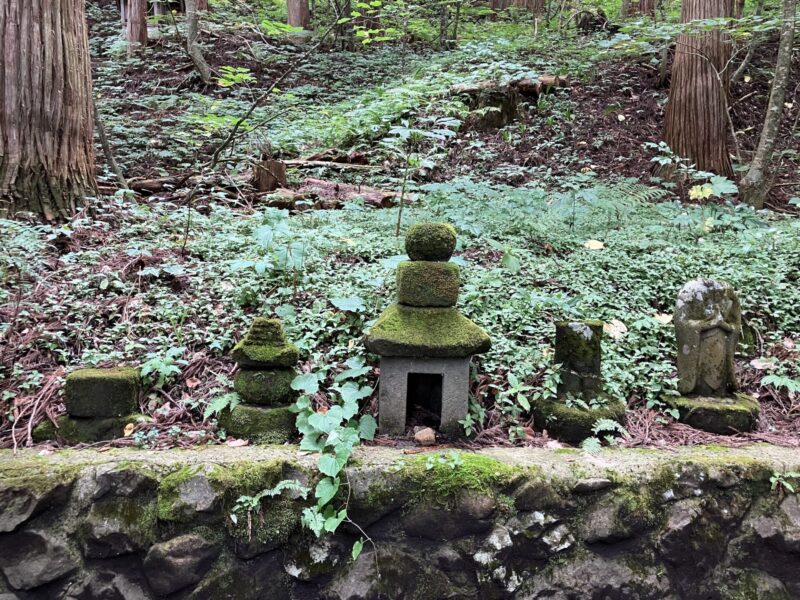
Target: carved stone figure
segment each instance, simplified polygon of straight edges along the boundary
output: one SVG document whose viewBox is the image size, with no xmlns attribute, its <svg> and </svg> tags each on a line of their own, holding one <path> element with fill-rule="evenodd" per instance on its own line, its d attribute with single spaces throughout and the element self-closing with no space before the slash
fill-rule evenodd
<svg viewBox="0 0 800 600">
<path fill-rule="evenodd" d="M 679 397 L 665 396 L 664 400 L 679 412 L 680 420 L 694 427 L 715 433 L 727 434 L 753 430 L 757 425 L 760 409 L 758 401 L 749 395 L 737 392 L 734 357 L 741 329 L 741 313 L 739 301 L 730 284 L 709 279 L 696 279 L 686 283 L 679 293 L 674 316 L 674 323 L 677 341 L 677 361 Z"/>
<path fill-rule="evenodd" d="M 678 389 L 683 394 L 719 397 L 728 396 L 737 390 L 734 355 L 738 342 L 741 325 L 741 312 L 738 299 L 733 289 L 729 284 L 709 279 L 696 279 L 687 283 L 678 294 L 674 318 L 677 342 Z"/>
</svg>

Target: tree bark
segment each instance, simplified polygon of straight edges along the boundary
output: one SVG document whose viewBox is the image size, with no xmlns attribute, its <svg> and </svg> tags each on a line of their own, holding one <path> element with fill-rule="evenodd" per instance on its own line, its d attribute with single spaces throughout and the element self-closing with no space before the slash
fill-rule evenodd
<svg viewBox="0 0 800 600">
<path fill-rule="evenodd" d="M 209 11 L 209 4 L 208 0 L 196 0 L 196 7 L 197 11 Z"/>
<path fill-rule="evenodd" d="M 0 5 L 0 47 L 4 55 L 0 65 L 0 215 L 12 216 L 21 211 L 38 213 L 48 220 L 68 218 L 82 205 L 85 194 L 95 191 L 95 162 L 93 141 L 92 86 L 84 0 L 4 0 Z"/>
<path fill-rule="evenodd" d="M 199 27 L 197 9 L 197 0 L 186 0 L 187 40 L 187 51 L 203 82 L 207 84 L 211 82 L 212 74 L 210 66 L 208 65 L 197 42 L 199 35 Z"/>
<path fill-rule="evenodd" d="M 128 56 L 142 51 L 146 48 L 148 40 L 147 29 L 147 0 L 127 0 L 127 16 L 126 39 L 128 46 Z"/>
<path fill-rule="evenodd" d="M 770 164 L 776 143 L 783 110 L 786 91 L 790 79 L 795 23 L 796 0 L 783 0 L 783 21 L 780 42 L 773 81 L 762 131 L 756 152 L 745 176 L 740 183 L 740 191 L 744 201 L 757 209 L 762 209 L 768 189 L 766 174 Z"/>
<path fill-rule="evenodd" d="M 308 0 L 287 0 L 288 17 L 287 21 L 290 26 L 304 29 L 308 29 L 310 24 L 310 12 Z"/>
<path fill-rule="evenodd" d="M 727 37 L 717 30 L 695 34 L 682 34 L 678 36 L 672 73 L 670 90 L 665 119 L 664 139 L 676 155 L 689 159 L 698 169 L 732 177 L 733 173 L 728 147 L 727 108 L 727 82 L 729 75 L 727 65 L 731 52 Z M 685 23 L 695 20 L 728 17 L 731 12 L 731 0 L 683 0 L 680 20 Z"/>
</svg>

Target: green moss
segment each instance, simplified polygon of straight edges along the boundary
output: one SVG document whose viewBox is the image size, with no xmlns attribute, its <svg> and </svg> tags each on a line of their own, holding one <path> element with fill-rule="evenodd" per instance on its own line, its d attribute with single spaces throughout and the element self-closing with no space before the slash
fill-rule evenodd
<svg viewBox="0 0 800 600">
<path fill-rule="evenodd" d="M 714 433 L 725 434 L 731 434 L 740 431 L 751 431 L 756 427 L 760 412 L 760 406 L 757 400 L 746 394 L 736 394 L 732 397 L 725 398 L 683 397 L 666 396 L 662 399 L 670 406 L 678 410 L 681 421 L 693 427 Z"/>
<path fill-rule="evenodd" d="M 299 354 L 297 348 L 286 340 L 280 320 L 274 319 L 256 318 L 250 330 L 238 344 L 232 349 L 232 357 L 240 366 L 262 368 L 286 368 L 294 366 L 298 362 Z"/>
<path fill-rule="evenodd" d="M 535 402 L 532 408 L 534 422 L 538 428 L 546 429 L 548 433 L 564 441 L 576 443 L 594 435 L 592 429 L 598 419 L 610 419 L 622 423 L 624 422 L 626 406 L 621 402 L 611 400 L 607 405 L 591 409 L 576 405 L 568 406 L 562 401 L 543 401 Z"/>
<path fill-rule="evenodd" d="M 149 417 L 139 414 L 133 414 L 126 417 L 117 417 L 97 419 L 81 418 L 73 418 L 67 415 L 63 415 L 56 420 L 58 427 L 48 420 L 43 421 L 33 430 L 32 435 L 35 442 L 40 443 L 48 440 L 61 439 L 72 444 L 89 443 L 120 438 L 124 436 L 125 427 L 129 424 L 150 421 Z"/>
<path fill-rule="evenodd" d="M 276 346 L 256 344 L 251 344 L 246 337 L 238 343 L 232 350 L 232 357 L 239 365 L 244 367 L 267 368 L 288 368 L 294 366 L 297 362 L 299 358 L 299 353 L 297 348 L 292 344 L 288 344 L 284 346 Z"/>
<path fill-rule="evenodd" d="M 294 437 L 296 415 L 287 407 L 265 408 L 241 403 L 232 410 L 227 409 L 220 414 L 218 420 L 219 425 L 230 436 L 247 439 L 260 444 L 279 444 L 289 442 Z"/>
<path fill-rule="evenodd" d="M 521 473 L 522 469 L 510 466 L 493 458 L 478 454 L 461 452 L 460 456 L 462 464 L 453 467 L 450 461 L 441 464 L 438 460 L 432 461 L 432 468 L 428 468 L 429 463 L 427 455 L 421 455 L 410 461 L 401 473 L 409 478 L 418 499 L 430 499 L 443 504 L 448 504 L 466 493 L 470 495 L 486 495 L 495 496 L 505 492 L 505 488 Z"/>
<path fill-rule="evenodd" d="M 558 395 L 562 396 L 568 393 L 589 399 L 598 396 L 602 391 L 601 366 L 601 346 L 603 327 L 603 322 L 595 320 L 579 322 L 556 322 L 554 362 L 561 365 L 561 380 L 558 386 Z"/>
<path fill-rule="evenodd" d="M 120 529 L 133 540 L 143 546 L 151 545 L 157 538 L 157 524 L 158 510 L 157 503 L 151 502 L 143 502 L 142 499 L 134 498 L 109 497 L 93 505 L 92 512 L 99 519 L 114 521 L 120 524 Z"/>
<path fill-rule="evenodd" d="M 441 358 L 458 358 L 488 351 L 491 346 L 491 340 L 486 332 L 452 308 L 422 308 L 410 307 L 394 304 L 383 313 L 367 335 L 366 344 L 369 350 L 379 355 L 390 356 Z"/>
<path fill-rule="evenodd" d="M 399 304 L 421 307 L 446 307 L 455 306 L 458 299 L 460 283 L 459 269 L 458 265 L 448 262 L 418 261 L 406 261 L 399 264 L 396 275 L 397 283 L 397 295 Z"/>
<path fill-rule="evenodd" d="M 406 251 L 411 260 L 418 261 L 448 261 L 452 255 L 456 244 L 456 231 L 451 225 L 443 223 L 418 223 L 413 225 L 407 230 L 405 240 Z"/>
<path fill-rule="evenodd" d="M 69 374 L 66 379 L 65 390 L 65 404 L 69 415 L 76 417 L 119 417 L 130 414 L 137 409 L 140 379 L 139 370 L 131 368 L 92 369 L 80 369 Z"/>
<path fill-rule="evenodd" d="M 290 387 L 297 374 L 294 369 L 259 370 L 241 369 L 236 375 L 234 381 L 234 389 L 242 398 L 246 402 L 262 405 L 272 406 L 289 404 L 293 402 L 298 393 Z"/>
<path fill-rule="evenodd" d="M 169 474 L 161 479 L 158 489 L 157 502 L 157 514 L 159 519 L 165 521 L 176 521 L 180 520 L 181 516 L 179 509 L 180 503 L 180 488 L 182 484 L 190 479 L 198 473 L 200 467 L 194 466 L 187 466 Z"/>
</svg>

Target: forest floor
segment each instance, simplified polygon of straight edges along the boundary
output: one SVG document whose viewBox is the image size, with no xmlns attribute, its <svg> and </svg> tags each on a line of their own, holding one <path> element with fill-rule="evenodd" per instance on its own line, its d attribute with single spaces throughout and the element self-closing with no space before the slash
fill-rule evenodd
<svg viewBox="0 0 800 600">
<path fill-rule="evenodd" d="M 114 1 L 89 2 L 96 102 L 124 175 L 139 182 L 170 176 L 173 183 L 134 198 L 119 190 L 98 148 L 98 174 L 104 197 L 67 227 L 9 222 L 11 241 L 2 251 L 9 285 L 0 291 L 0 312 L 7 324 L 0 359 L 0 448 L 29 444 L 29 426 L 62 413 L 61 388 L 66 372 L 81 365 L 146 364 L 152 372 L 141 408 L 155 420 L 114 444 L 159 447 L 225 441 L 204 408 L 230 391 L 235 367 L 227 353 L 256 315 L 279 315 L 302 352 L 301 371 L 319 373 L 323 389 L 313 397 L 319 407 L 329 403 L 336 374 L 362 364 L 359 384 L 372 388 L 363 410 L 375 413 L 376 357 L 365 354 L 360 338 L 394 295 L 393 271 L 403 255 L 402 240 L 394 235 L 399 210 L 389 194 L 399 191 L 406 167 L 412 175 L 402 225 L 430 219 L 451 221 L 460 233 L 457 259 L 462 266 L 461 310 L 492 334 L 495 347 L 477 360 L 471 444 L 559 445 L 519 407 L 508 373 L 535 390 L 553 389 L 552 327 L 560 319 L 599 318 L 608 323 L 603 367 L 607 390 L 630 405 L 622 445 L 661 447 L 701 443 L 737 445 L 758 440 L 793 446 L 800 445 L 800 302 L 797 206 L 791 204 L 799 159 L 796 127 L 800 111 L 794 83 L 781 136 L 784 150 L 768 212 L 757 214 L 723 196 L 704 206 L 685 203 L 688 187 L 675 187 L 651 175 L 659 139 L 667 90 L 658 87 L 655 59 L 607 51 L 606 38 L 549 35 L 533 39 L 522 24 L 486 23 L 467 31 L 459 49 L 438 52 L 423 44 L 378 46 L 352 51 L 323 48 L 305 55 L 309 46 L 264 36 L 244 15 L 213 14 L 202 28 L 207 57 L 225 85 L 199 83 L 169 23 L 142 57 L 125 58 Z M 716 437 L 676 423 L 665 411 L 663 396 L 675 393 L 674 336 L 669 318 L 679 286 L 698 275 L 728 280 L 739 290 L 751 343 L 741 348 L 738 370 L 743 389 L 761 398 L 762 416 L 756 433 Z M 568 75 L 569 86 L 524 103 L 518 118 L 502 129 L 479 129 L 462 100 L 447 93 L 453 84 L 509 80 L 548 74 Z M 290 169 L 288 186 L 305 190 L 305 199 L 290 212 L 265 206 L 270 199 L 248 187 L 247 173 L 266 146 L 280 158 L 328 157 L 372 165 L 375 169 Z M 755 55 L 747 80 L 733 86 L 733 118 L 741 150 L 747 157 L 757 142 L 776 46 L 765 43 Z M 299 65 L 245 125 L 249 132 L 223 159 L 213 175 L 202 168 L 241 114 L 296 60 Z M 376 189 L 377 202 L 346 193 L 348 184 Z M 410 444 L 409 439 L 378 438 L 378 444 Z"/>
</svg>

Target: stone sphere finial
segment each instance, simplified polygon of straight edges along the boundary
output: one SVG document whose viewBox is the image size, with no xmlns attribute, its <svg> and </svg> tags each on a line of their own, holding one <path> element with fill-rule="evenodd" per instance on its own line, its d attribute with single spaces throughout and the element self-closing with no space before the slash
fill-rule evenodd
<svg viewBox="0 0 800 600">
<path fill-rule="evenodd" d="M 408 228 L 406 235 L 405 244 L 406 251 L 410 259 L 414 261 L 449 261 L 455 248 L 456 240 L 456 231 L 451 225 L 444 223 L 417 223 Z"/>
</svg>

